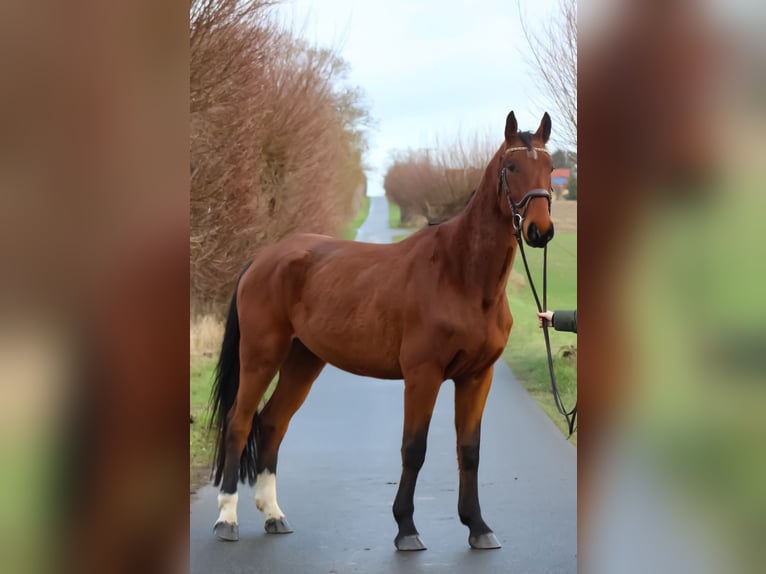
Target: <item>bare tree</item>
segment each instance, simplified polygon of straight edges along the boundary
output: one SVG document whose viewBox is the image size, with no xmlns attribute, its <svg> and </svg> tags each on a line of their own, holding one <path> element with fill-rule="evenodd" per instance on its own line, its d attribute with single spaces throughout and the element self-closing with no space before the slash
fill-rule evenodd
<svg viewBox="0 0 766 574">
<path fill-rule="evenodd" d="M 559 9 L 545 22 L 532 29 L 525 14 L 522 10 L 520 0 L 517 0 L 521 26 L 531 54 L 526 54 L 528 63 L 536 75 L 544 84 L 550 104 L 558 113 L 563 121 L 563 133 L 562 142 L 577 148 L 577 0 L 559 0 Z"/>
</svg>

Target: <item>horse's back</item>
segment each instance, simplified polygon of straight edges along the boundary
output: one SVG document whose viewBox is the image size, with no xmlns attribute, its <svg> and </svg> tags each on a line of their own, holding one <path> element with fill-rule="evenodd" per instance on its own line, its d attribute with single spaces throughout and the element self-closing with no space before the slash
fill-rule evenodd
<svg viewBox="0 0 766 574">
<path fill-rule="evenodd" d="M 314 276 L 318 274 L 323 281 L 333 284 L 345 283 L 358 280 L 359 273 L 366 269 L 385 266 L 391 269 L 391 263 L 397 258 L 393 256 L 394 245 L 364 243 L 339 239 L 324 235 L 300 233 L 292 235 L 282 241 L 263 250 L 255 259 L 243 278 L 243 282 L 252 281 L 262 282 L 267 278 L 290 282 L 303 281 L 309 275 Z"/>
<path fill-rule="evenodd" d="M 239 286 L 240 319 L 248 322 L 243 331 L 250 329 L 253 337 L 268 336 L 275 329 L 288 330 L 319 357 L 343 369 L 360 374 L 398 379 L 401 375 L 398 357 L 401 341 L 404 285 L 406 281 L 406 261 L 395 245 L 368 244 L 341 240 L 322 235 L 296 234 L 275 245 L 263 250 L 243 276 Z"/>
</svg>

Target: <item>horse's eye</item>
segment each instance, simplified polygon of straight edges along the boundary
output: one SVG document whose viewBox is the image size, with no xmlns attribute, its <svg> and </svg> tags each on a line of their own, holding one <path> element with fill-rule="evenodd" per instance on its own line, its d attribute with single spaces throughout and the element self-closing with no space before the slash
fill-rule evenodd
<svg viewBox="0 0 766 574">
<path fill-rule="evenodd" d="M 512 164 L 508 164 L 506 167 L 507 170 L 513 172 L 517 169 L 516 168 L 515 164 L 511 163 Z"/>
</svg>

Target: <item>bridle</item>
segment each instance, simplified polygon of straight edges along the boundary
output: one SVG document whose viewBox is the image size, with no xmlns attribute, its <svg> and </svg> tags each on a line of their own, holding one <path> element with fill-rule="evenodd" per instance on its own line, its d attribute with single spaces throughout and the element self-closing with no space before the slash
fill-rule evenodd
<svg viewBox="0 0 766 574">
<path fill-rule="evenodd" d="M 545 197 L 548 202 L 548 210 L 550 215 L 552 196 L 550 192 L 541 188 L 532 189 L 516 204 L 511 198 L 506 173 L 508 167 L 502 167 L 499 178 L 498 189 L 498 195 L 504 190 L 508 204 L 511 210 L 513 228 L 522 257 L 529 283 L 539 312 L 547 311 L 547 243 L 544 248 L 543 267 L 543 298 L 541 302 L 531 276 L 524 249 L 522 233 L 522 227 L 528 206 L 532 198 Z M 564 406 L 556 382 L 547 322 L 543 320 L 543 327 L 552 392 L 557 409 L 566 419 L 570 438 L 575 430 L 577 410 L 577 404 L 569 411 Z M 503 155 L 518 151 L 526 151 L 531 157 L 536 158 L 538 151 L 550 155 L 548 151 L 543 148 L 512 147 L 506 150 Z"/>
<path fill-rule="evenodd" d="M 510 191 L 507 180 L 507 167 L 502 167 L 500 173 L 498 188 L 498 196 L 504 189 L 506 199 L 512 214 L 512 223 L 515 235 L 520 242 L 521 240 L 521 232 L 523 223 L 527 209 L 531 200 L 539 197 L 547 198 L 549 214 L 551 210 L 551 195 L 550 191 L 540 188 L 533 189 L 526 193 L 518 203 L 514 202 L 511 198 Z M 529 148 L 524 146 L 505 149 L 504 156 L 511 152 L 522 151 L 526 151 L 531 157 L 536 158 L 538 152 L 544 153 L 550 155 L 546 149 L 533 147 Z"/>
</svg>

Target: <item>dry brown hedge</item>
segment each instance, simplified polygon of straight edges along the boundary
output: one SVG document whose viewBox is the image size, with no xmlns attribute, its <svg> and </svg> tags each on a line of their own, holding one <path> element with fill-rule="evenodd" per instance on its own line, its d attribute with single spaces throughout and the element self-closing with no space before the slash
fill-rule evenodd
<svg viewBox="0 0 766 574">
<path fill-rule="evenodd" d="M 396 153 L 384 179 L 384 187 L 387 198 L 400 207 L 402 226 L 417 226 L 429 222 L 438 222 L 450 218 L 463 209 L 471 194 L 478 186 L 486 166 L 495 150 L 489 140 L 475 137 L 425 150 L 408 150 Z"/>
<path fill-rule="evenodd" d="M 331 50 L 315 48 L 277 28 L 270 12 L 272 1 L 192 0 L 190 30 L 191 194 L 191 295 L 193 312 L 220 310 L 229 297 L 241 267 L 261 248 L 297 231 L 337 234 L 352 217 L 365 188 L 361 156 L 366 146 L 364 129 L 370 122 L 360 91 L 345 86 L 347 67 Z"/>
</svg>

